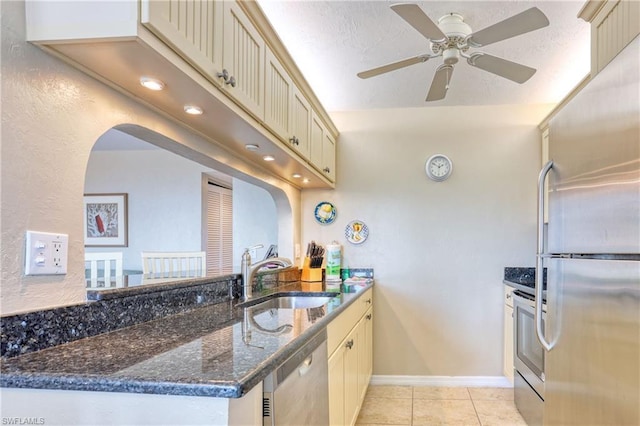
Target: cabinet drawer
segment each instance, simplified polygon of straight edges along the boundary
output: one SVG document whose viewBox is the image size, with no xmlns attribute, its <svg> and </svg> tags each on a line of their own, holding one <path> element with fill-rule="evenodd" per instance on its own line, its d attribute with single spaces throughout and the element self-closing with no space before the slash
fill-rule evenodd
<svg viewBox="0 0 640 426">
<path fill-rule="evenodd" d="M 372 289 L 368 289 L 364 294 L 360 296 L 357 300 L 327 326 L 327 332 L 328 354 L 330 355 L 337 349 L 339 345 L 346 337 L 366 312 L 368 308 L 372 305 Z"/>
</svg>

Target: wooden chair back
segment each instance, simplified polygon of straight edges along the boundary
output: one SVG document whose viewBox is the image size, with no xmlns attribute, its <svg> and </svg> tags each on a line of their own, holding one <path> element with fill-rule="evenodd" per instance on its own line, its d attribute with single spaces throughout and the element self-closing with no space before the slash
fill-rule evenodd
<svg viewBox="0 0 640 426">
<path fill-rule="evenodd" d="M 85 267 L 89 271 L 87 279 L 87 288 L 110 288 L 114 287 L 118 288 L 123 286 L 123 252 L 89 252 L 85 254 Z"/>
</svg>

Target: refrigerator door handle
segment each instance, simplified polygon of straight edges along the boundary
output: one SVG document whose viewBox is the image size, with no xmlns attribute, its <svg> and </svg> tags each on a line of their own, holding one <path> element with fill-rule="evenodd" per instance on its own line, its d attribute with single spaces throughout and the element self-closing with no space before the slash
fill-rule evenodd
<svg viewBox="0 0 640 426">
<path fill-rule="evenodd" d="M 553 344 L 546 341 L 542 325 L 543 273 L 543 262 L 545 242 L 544 239 L 544 221 L 545 199 L 545 184 L 546 178 L 553 166 L 553 160 L 546 163 L 540 173 L 538 181 L 538 199 L 537 232 L 537 248 L 535 278 L 535 313 L 536 335 L 540 343 L 548 353 L 553 348 Z"/>
</svg>

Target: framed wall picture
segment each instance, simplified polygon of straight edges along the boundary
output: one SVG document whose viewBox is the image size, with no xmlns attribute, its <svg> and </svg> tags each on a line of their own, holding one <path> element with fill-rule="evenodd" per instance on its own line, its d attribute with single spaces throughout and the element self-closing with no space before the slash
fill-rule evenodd
<svg viewBox="0 0 640 426">
<path fill-rule="evenodd" d="M 126 247 L 128 244 L 127 235 L 128 231 L 127 204 L 127 193 L 121 193 L 119 194 L 84 194 L 84 236 L 85 246 L 90 247 Z"/>
</svg>

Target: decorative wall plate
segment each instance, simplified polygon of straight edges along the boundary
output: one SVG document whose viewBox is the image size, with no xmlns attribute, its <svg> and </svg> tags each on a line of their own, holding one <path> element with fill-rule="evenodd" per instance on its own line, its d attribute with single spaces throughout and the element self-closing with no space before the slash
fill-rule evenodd
<svg viewBox="0 0 640 426">
<path fill-rule="evenodd" d="M 336 217 L 337 213 L 335 206 L 329 202 L 323 201 L 318 204 L 315 208 L 314 215 L 317 222 L 321 224 L 329 224 L 333 223 Z"/>
<path fill-rule="evenodd" d="M 353 220 L 346 226 L 345 231 L 345 236 L 347 240 L 351 243 L 356 244 L 361 244 L 367 239 L 368 235 L 368 229 L 367 225 L 363 222 L 359 220 Z"/>
</svg>

